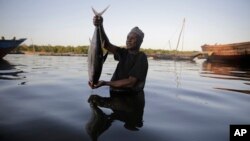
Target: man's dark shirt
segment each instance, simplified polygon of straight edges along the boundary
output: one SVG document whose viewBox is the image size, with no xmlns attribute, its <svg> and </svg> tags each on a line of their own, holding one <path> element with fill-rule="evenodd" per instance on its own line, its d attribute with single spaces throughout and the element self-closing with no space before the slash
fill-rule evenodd
<svg viewBox="0 0 250 141">
<path fill-rule="evenodd" d="M 147 56 L 142 52 L 133 53 L 129 53 L 127 49 L 123 48 L 117 48 L 117 50 L 115 54 L 114 55 L 114 59 L 118 61 L 119 61 L 115 71 L 111 80 L 112 81 L 123 79 L 127 79 L 130 76 L 137 78 L 137 82 L 133 88 L 131 89 L 133 90 L 140 91 L 138 90 L 143 90 L 145 84 L 148 68 L 148 63 Z"/>
</svg>

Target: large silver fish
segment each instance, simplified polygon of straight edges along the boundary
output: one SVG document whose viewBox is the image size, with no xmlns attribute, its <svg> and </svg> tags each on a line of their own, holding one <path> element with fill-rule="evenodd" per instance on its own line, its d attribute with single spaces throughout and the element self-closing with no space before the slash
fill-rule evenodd
<svg viewBox="0 0 250 141">
<path fill-rule="evenodd" d="M 92 82 L 93 84 L 97 84 L 101 75 L 103 64 L 107 58 L 108 52 L 104 55 L 103 54 L 104 41 L 101 38 L 101 31 L 100 27 L 95 27 L 95 30 L 91 41 L 90 42 L 90 46 L 88 50 L 88 68 L 89 82 Z M 96 12 L 96 10 L 92 8 L 93 11 L 96 16 L 100 16 L 107 10 L 109 6 L 106 8 L 101 12 L 100 13 Z"/>
</svg>

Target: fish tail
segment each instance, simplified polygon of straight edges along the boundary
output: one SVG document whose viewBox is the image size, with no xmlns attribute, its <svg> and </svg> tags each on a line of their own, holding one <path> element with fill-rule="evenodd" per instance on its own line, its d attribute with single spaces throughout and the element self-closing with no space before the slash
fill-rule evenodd
<svg viewBox="0 0 250 141">
<path fill-rule="evenodd" d="M 92 10 L 96 16 L 101 16 L 110 6 L 109 4 L 103 11 L 99 12 L 97 12 L 92 6 Z"/>
</svg>

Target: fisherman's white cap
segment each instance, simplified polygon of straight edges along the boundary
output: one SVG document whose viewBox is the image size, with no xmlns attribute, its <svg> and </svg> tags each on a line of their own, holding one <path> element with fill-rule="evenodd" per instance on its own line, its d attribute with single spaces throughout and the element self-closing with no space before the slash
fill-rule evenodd
<svg viewBox="0 0 250 141">
<path fill-rule="evenodd" d="M 140 30 L 137 26 L 133 28 L 132 28 L 130 32 L 131 34 L 132 32 L 135 33 L 143 40 L 144 36 L 144 32 L 143 34 L 142 30 Z"/>
</svg>

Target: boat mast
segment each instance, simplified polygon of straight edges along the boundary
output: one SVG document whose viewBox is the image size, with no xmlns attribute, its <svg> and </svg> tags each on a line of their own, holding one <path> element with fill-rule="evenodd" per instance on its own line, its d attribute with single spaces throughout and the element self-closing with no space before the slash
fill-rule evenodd
<svg viewBox="0 0 250 141">
<path fill-rule="evenodd" d="M 180 34 L 179 33 L 178 43 L 177 41 L 176 51 L 177 51 L 179 44 L 181 36 L 181 35 L 183 31 L 185 23 L 185 19 L 184 17 L 183 23 Z"/>
<path fill-rule="evenodd" d="M 171 51 L 171 43 L 169 39 L 169 45 Z"/>
<path fill-rule="evenodd" d="M 33 54 L 35 54 L 35 49 L 32 38 L 31 39 L 33 51 Z"/>
</svg>

